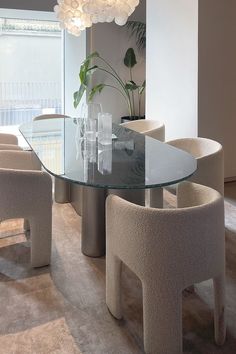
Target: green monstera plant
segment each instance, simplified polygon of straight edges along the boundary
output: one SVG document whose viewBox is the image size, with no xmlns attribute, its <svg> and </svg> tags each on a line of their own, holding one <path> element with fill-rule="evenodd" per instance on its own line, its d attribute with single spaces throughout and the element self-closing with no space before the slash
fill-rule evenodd
<svg viewBox="0 0 236 354">
<path fill-rule="evenodd" d="M 92 101 L 95 95 L 102 92 L 105 87 L 110 88 L 115 90 L 119 92 L 123 97 L 127 106 L 130 117 L 141 118 L 141 102 L 142 96 L 145 90 L 146 83 L 145 81 L 140 85 L 134 82 L 133 75 L 133 70 L 132 70 L 137 63 L 136 56 L 133 48 L 130 48 L 126 51 L 125 56 L 123 61 L 125 66 L 129 69 L 129 81 L 125 81 L 119 76 L 117 72 L 104 58 L 100 56 L 98 52 L 94 52 L 87 57 L 82 64 L 80 68 L 79 79 L 80 77 L 80 85 L 79 90 L 74 93 L 74 107 L 77 108 L 85 92 L 89 93 L 88 94 L 88 101 Z M 98 71 L 106 73 L 111 80 L 111 83 L 101 83 L 91 86 L 93 76 Z M 137 111 L 135 105 L 135 95 L 137 95 L 138 105 Z"/>
</svg>

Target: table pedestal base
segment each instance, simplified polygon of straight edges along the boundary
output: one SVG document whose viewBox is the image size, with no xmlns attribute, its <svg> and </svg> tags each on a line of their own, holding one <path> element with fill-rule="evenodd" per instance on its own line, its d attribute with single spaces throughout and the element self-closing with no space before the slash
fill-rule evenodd
<svg viewBox="0 0 236 354">
<path fill-rule="evenodd" d="M 84 255 L 92 257 L 100 257 L 105 255 L 105 202 L 107 194 L 114 194 L 133 203 L 141 205 L 145 205 L 145 190 L 119 189 L 112 189 L 108 191 L 104 189 L 91 187 L 83 187 L 82 221 L 81 242 L 81 250 Z M 150 191 L 150 206 L 162 208 L 163 203 L 163 193 L 162 188 L 156 188 Z"/>
<path fill-rule="evenodd" d="M 85 187 L 84 185 L 83 190 L 82 220 L 81 243 L 81 247 L 82 253 L 88 256 L 93 257 L 100 257 L 105 255 L 105 208 L 106 190 L 101 188 Z"/>
<path fill-rule="evenodd" d="M 154 188 L 150 189 L 150 207 L 155 208 L 163 208 L 163 188 Z"/>
</svg>

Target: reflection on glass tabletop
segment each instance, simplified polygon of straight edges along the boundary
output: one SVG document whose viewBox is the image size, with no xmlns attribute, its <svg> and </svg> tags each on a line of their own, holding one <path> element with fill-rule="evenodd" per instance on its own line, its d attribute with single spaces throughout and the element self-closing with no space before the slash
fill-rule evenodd
<svg viewBox="0 0 236 354">
<path fill-rule="evenodd" d="M 21 125 L 20 130 L 26 140 L 37 155 L 45 169 L 51 174 L 79 184 L 103 188 L 121 189 L 124 188 L 150 188 L 170 185 L 186 179 L 192 175 L 197 167 L 196 160 L 189 154 L 152 138 L 143 135 L 130 130 L 119 125 L 113 124 L 113 133 L 116 138 L 112 140 L 112 145 L 101 145 L 98 138 L 94 141 L 90 141 L 85 138 L 84 125 L 84 119 L 60 118 L 52 118 L 54 119 L 41 120 Z"/>
</svg>

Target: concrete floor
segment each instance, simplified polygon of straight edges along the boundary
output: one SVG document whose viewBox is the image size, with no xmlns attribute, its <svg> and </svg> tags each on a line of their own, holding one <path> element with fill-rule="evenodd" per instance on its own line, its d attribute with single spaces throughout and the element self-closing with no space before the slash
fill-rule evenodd
<svg viewBox="0 0 236 354">
<path fill-rule="evenodd" d="M 124 319 L 120 321 L 113 319 L 107 309 L 105 302 L 105 258 L 93 259 L 82 255 L 80 251 L 80 218 L 69 204 L 53 204 L 53 246 L 51 266 L 39 269 L 31 269 L 29 263 L 29 243 L 22 232 L 22 222 L 2 222 L 0 231 L 2 237 L 14 232 L 17 236 L 0 239 L 0 319 L 0 354 L 134 354 L 144 353 L 143 349 L 142 306 L 142 291 L 140 282 L 126 267 L 122 275 Z M 223 353 L 232 354 L 236 353 L 236 183 L 226 184 L 225 192 L 226 198 L 226 244 L 227 266 L 227 339 L 225 344 L 221 349 L 214 344 L 212 283 L 210 281 L 197 285 L 195 293 L 183 293 L 183 333 L 184 353 L 202 353 L 206 354 Z"/>
</svg>

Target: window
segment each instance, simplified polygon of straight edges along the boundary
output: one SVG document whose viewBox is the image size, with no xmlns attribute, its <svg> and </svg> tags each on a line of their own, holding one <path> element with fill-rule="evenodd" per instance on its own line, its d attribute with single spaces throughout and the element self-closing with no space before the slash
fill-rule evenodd
<svg viewBox="0 0 236 354">
<path fill-rule="evenodd" d="M 54 20 L 54 14 L 43 12 L 8 10 L 1 10 L 0 11 L 0 127 L 5 130 L 12 131 L 21 124 L 27 122 L 32 121 L 32 118 L 38 115 L 48 113 L 61 113 L 62 109 L 62 48 L 62 35 L 58 22 Z"/>
</svg>

